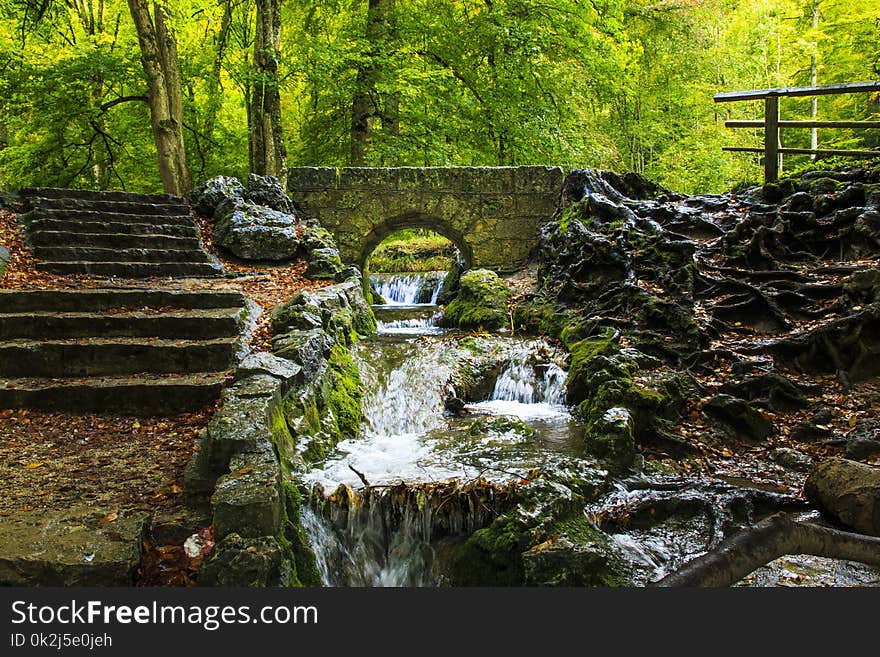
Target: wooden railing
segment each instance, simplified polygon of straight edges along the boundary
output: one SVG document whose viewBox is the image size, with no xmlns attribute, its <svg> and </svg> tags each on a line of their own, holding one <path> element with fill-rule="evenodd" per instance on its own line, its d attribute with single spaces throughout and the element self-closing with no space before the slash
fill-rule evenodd
<svg viewBox="0 0 880 657">
<path fill-rule="evenodd" d="M 733 152 L 751 152 L 764 154 L 764 182 L 773 182 L 778 179 L 780 154 L 804 154 L 825 156 L 880 157 L 880 151 L 868 150 L 855 150 L 784 148 L 780 146 L 779 131 L 783 128 L 846 128 L 857 129 L 880 128 L 880 121 L 780 121 L 779 116 L 779 97 L 795 97 L 880 91 L 880 81 L 841 84 L 728 92 L 715 94 L 714 102 L 732 102 L 758 100 L 764 100 L 765 108 L 765 117 L 764 121 L 732 120 L 724 122 L 727 128 L 764 128 L 764 147 L 726 147 L 722 150 Z"/>
</svg>

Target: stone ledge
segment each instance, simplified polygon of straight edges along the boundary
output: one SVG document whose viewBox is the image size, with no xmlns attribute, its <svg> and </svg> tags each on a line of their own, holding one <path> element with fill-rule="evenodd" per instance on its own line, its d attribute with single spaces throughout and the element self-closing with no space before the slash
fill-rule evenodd
<svg viewBox="0 0 880 657">
<path fill-rule="evenodd" d="M 141 560 L 143 536 L 150 519 L 149 513 L 139 511 L 118 511 L 114 517 L 110 509 L 99 511 L 83 508 L 73 508 L 62 511 L 28 512 L 0 520 L 0 586 L 132 586 L 135 572 Z"/>
</svg>

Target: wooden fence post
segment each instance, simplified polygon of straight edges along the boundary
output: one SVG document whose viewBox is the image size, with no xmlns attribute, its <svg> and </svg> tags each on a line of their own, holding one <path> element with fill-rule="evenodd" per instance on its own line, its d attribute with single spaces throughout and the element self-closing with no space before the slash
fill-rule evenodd
<svg viewBox="0 0 880 657">
<path fill-rule="evenodd" d="M 779 167 L 779 121 L 778 96 L 770 96 L 765 99 L 765 106 L 764 155 L 765 159 L 764 166 L 764 183 L 777 182 Z"/>
</svg>

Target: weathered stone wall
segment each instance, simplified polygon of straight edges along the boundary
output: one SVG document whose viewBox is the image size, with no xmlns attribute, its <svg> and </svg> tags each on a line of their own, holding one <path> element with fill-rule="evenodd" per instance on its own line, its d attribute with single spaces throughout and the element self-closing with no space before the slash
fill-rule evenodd
<svg viewBox="0 0 880 657">
<path fill-rule="evenodd" d="M 458 247 L 468 266 L 504 272 L 515 270 L 527 260 L 530 251 L 537 243 L 539 226 L 551 218 L 560 202 L 564 171 L 558 167 L 522 166 L 518 167 L 441 167 L 359 168 L 305 167 L 290 169 L 288 181 L 288 192 L 302 213 L 317 220 L 333 234 L 343 260 L 363 268 L 370 253 L 388 235 L 402 228 L 425 227 L 444 235 Z"/>
<path fill-rule="evenodd" d="M 375 331 L 375 320 L 364 298 L 358 277 L 342 283 L 298 295 L 272 312 L 274 354 L 261 352 L 248 355 L 238 367 L 232 384 L 223 391 L 221 410 L 213 417 L 185 474 L 185 490 L 190 497 L 209 501 L 217 543 L 199 575 L 199 584 L 221 586 L 278 586 L 321 585 L 314 557 L 306 542 L 300 520 L 301 498 L 295 476 L 304 470 L 307 459 L 318 458 L 355 430 L 360 420 L 359 385 L 348 350 L 356 335 Z"/>
</svg>

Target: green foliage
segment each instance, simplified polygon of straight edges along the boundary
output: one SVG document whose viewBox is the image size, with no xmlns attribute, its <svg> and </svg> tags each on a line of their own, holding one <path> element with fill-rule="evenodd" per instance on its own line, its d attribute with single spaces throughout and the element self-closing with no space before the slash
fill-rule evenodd
<svg viewBox="0 0 880 657">
<path fill-rule="evenodd" d="M 600 2 L 516 0 L 381 0 L 381 17 L 368 19 L 367 0 L 292 0 L 282 4 L 282 42 L 278 74 L 289 165 L 346 165 L 351 162 L 353 102 L 367 97 L 368 129 L 364 157 L 366 165 L 496 165 L 542 163 L 639 171 L 671 188 L 687 192 L 719 191 L 761 179 L 759 156 L 721 152 L 722 145 L 759 146 L 761 130 L 725 130 L 724 119 L 761 119 L 762 103 L 714 104 L 711 96 L 720 91 L 809 84 L 812 61 L 819 83 L 876 79 L 880 71 L 880 3 L 818 0 L 819 27 L 812 27 L 812 3 L 799 0 L 664 2 L 649 0 L 604 0 Z M 139 47 L 126 2 L 122 0 L 52 0 L 46 3 L 0 2 L 0 189 L 36 185 L 154 190 L 160 189 Z M 248 102 L 257 80 L 253 72 L 254 0 L 182 0 L 166 4 L 180 53 L 187 161 L 196 183 L 219 173 L 244 177 L 248 169 Z M 874 94 L 823 96 L 817 101 L 819 119 L 876 119 L 880 101 Z M 874 148 L 880 144 L 874 131 L 822 129 L 818 144 L 830 148 Z M 784 119 L 803 119 L 811 116 L 810 99 L 785 98 L 780 106 Z M 809 146 L 809 130 L 785 130 L 784 146 Z M 806 157 L 786 157 L 785 170 L 805 164 Z"/>
<path fill-rule="evenodd" d="M 357 368 L 347 348 L 340 344 L 335 344 L 332 348 L 328 364 L 334 375 L 334 382 L 327 398 L 327 405 L 332 411 L 337 423 L 340 439 L 356 437 L 360 428 L 362 416 L 361 401 L 362 396 L 360 375 Z"/>
<path fill-rule="evenodd" d="M 368 271 L 390 273 L 429 271 L 445 271 L 449 269 L 456 252 L 455 246 L 446 238 L 432 231 L 415 229 L 406 229 L 388 237 L 373 251 L 368 262 Z"/>
</svg>

